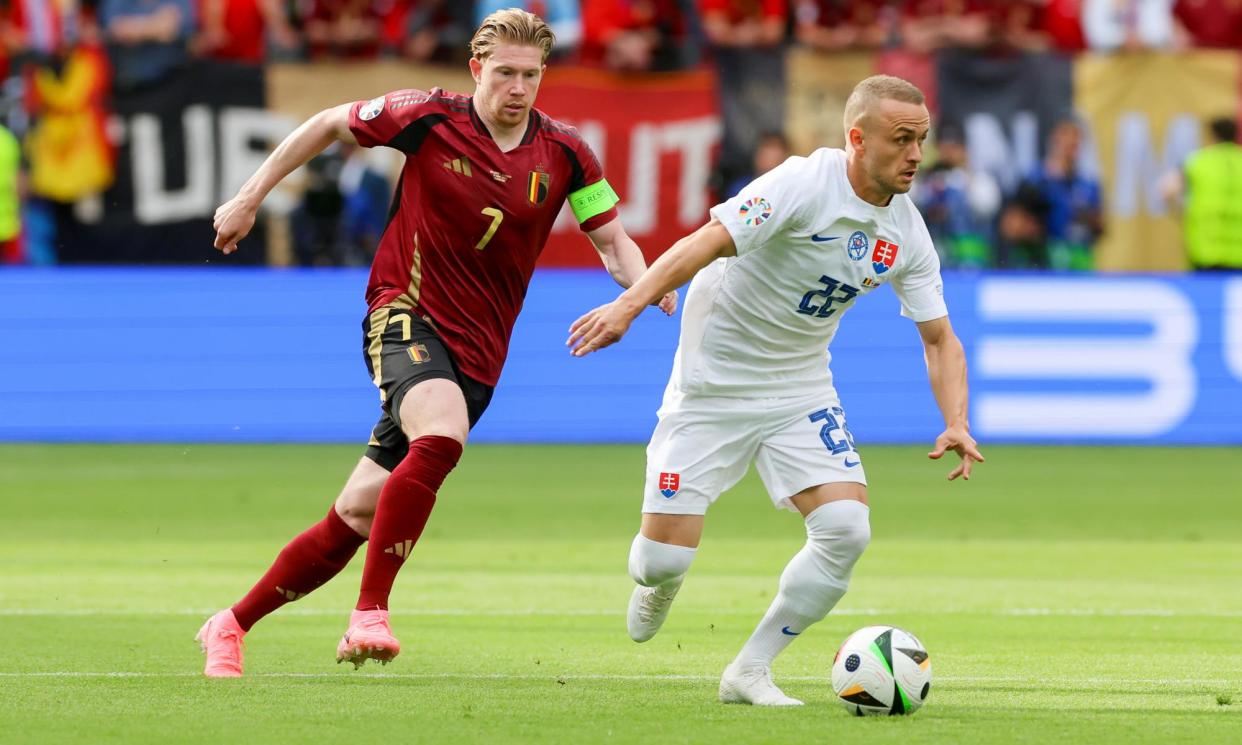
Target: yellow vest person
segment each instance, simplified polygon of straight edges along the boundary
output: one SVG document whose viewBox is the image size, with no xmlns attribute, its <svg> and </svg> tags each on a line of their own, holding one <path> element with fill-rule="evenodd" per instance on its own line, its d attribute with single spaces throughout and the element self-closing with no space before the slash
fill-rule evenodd
<svg viewBox="0 0 1242 745">
<path fill-rule="evenodd" d="M 1242 270 L 1242 146 L 1236 145 L 1237 125 L 1233 119 L 1219 119 L 1212 122 L 1211 127 L 1215 142 L 1193 154 L 1185 165 L 1186 206 L 1184 228 L 1189 261 L 1195 269 L 1223 269 Z"/>
</svg>

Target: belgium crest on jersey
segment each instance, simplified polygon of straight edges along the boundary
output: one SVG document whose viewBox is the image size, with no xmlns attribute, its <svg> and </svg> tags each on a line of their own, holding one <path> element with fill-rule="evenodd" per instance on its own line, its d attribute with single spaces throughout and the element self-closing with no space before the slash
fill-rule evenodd
<svg viewBox="0 0 1242 745">
<path fill-rule="evenodd" d="M 531 204 L 536 205 L 542 204 L 547 198 L 550 182 L 550 174 L 542 171 L 535 170 L 529 172 L 528 189 L 528 199 Z"/>
</svg>

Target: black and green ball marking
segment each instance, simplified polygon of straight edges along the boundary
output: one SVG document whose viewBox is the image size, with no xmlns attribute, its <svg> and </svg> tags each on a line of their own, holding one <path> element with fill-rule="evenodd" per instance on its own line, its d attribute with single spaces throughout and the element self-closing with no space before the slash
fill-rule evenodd
<svg viewBox="0 0 1242 745">
<path fill-rule="evenodd" d="M 894 681 L 894 691 L 893 702 L 889 712 L 891 716 L 903 714 L 911 709 L 910 703 L 904 692 L 896 681 L 892 658 L 892 628 L 884 632 L 873 640 L 871 647 L 872 651 L 885 665 Z"/>
</svg>

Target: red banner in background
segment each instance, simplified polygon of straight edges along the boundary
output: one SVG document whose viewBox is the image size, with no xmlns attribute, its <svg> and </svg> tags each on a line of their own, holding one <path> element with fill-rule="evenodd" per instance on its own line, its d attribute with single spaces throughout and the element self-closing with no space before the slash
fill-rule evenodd
<svg viewBox="0 0 1242 745">
<path fill-rule="evenodd" d="M 600 159 L 608 180 L 621 198 L 620 215 L 627 232 L 640 245 L 649 261 L 704 222 L 711 205 L 707 181 L 719 145 L 721 128 L 712 73 L 706 70 L 678 73 L 623 76 L 592 69 L 550 67 L 538 95 L 537 106 L 554 118 L 577 127 Z M 598 257 L 566 206 L 561 213 L 539 262 L 542 267 L 599 267 Z"/>
</svg>

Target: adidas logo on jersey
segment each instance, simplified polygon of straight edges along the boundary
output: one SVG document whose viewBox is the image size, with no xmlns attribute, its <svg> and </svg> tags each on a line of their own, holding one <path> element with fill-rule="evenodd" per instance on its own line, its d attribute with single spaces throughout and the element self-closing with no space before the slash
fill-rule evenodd
<svg viewBox="0 0 1242 745">
<path fill-rule="evenodd" d="M 456 159 L 444 162 L 443 167 L 468 177 L 472 177 L 472 173 L 469 159 L 465 157 L 461 157 Z"/>
</svg>

